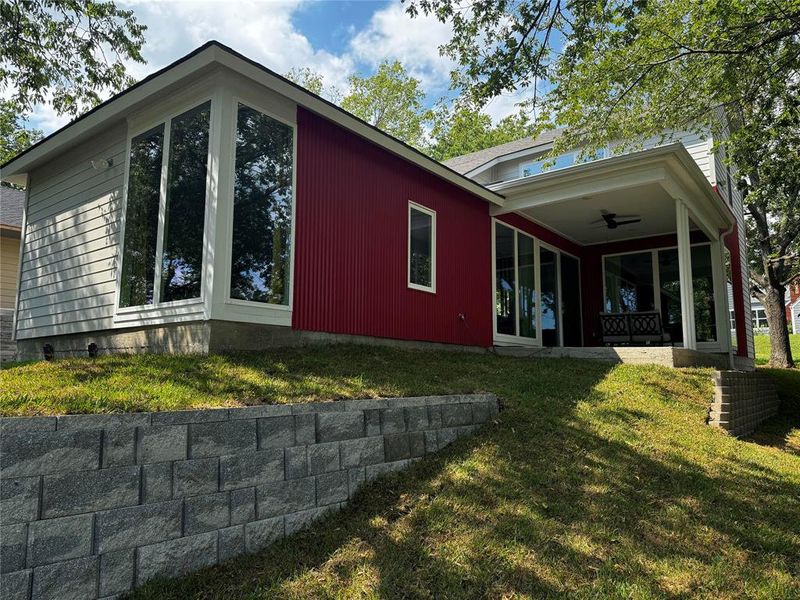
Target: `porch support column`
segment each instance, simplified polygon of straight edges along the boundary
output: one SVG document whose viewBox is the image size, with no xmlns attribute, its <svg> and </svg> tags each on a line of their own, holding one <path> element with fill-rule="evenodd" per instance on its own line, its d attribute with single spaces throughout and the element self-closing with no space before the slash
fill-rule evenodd
<svg viewBox="0 0 800 600">
<path fill-rule="evenodd" d="M 676 216 L 680 289 L 682 318 L 683 340 L 683 348 L 695 350 L 697 346 L 696 341 L 693 288 L 691 258 L 689 215 L 688 207 L 680 199 L 676 199 Z"/>
</svg>

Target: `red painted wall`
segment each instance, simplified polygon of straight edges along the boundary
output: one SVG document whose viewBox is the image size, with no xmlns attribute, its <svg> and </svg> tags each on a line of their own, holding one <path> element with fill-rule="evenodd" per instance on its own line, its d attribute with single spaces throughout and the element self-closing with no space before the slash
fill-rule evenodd
<svg viewBox="0 0 800 600">
<path fill-rule="evenodd" d="M 296 215 L 293 327 L 302 330 L 483 346 L 492 344 L 491 261 L 489 204 L 312 113 L 298 107 Z M 437 277 L 435 294 L 407 288 L 408 200 L 437 211 Z"/>
</svg>

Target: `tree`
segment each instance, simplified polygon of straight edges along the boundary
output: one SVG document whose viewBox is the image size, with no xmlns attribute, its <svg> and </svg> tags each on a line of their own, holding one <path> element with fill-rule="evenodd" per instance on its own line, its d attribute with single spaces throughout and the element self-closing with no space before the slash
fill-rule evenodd
<svg viewBox="0 0 800 600">
<path fill-rule="evenodd" d="M 414 147 L 420 148 L 424 147 L 424 123 L 431 118 L 432 112 L 424 107 L 425 94 L 421 87 L 420 81 L 410 76 L 399 61 L 389 62 L 384 60 L 372 76 L 351 75 L 349 79 L 350 89 L 341 102 L 341 107 L 367 122 Z"/>
<path fill-rule="evenodd" d="M 790 135 L 791 114 L 797 101 L 795 82 L 800 74 L 800 0 L 718 0 L 700 3 L 695 0 L 608 1 L 582 0 L 502 0 L 475 3 L 465 11 L 458 0 L 410 0 L 407 10 L 413 16 L 422 12 L 452 23 L 454 35 L 441 49 L 458 63 L 453 83 L 478 106 L 502 92 L 531 87 L 535 94 L 526 107 L 542 115 L 540 126 L 563 126 L 568 130 L 556 143 L 555 152 L 582 145 L 588 151 L 625 139 L 627 148 L 668 129 L 709 130 L 721 141 L 726 158 L 749 180 L 747 210 L 756 286 L 770 304 L 772 365 L 792 366 L 785 319 L 777 305 L 785 267 L 790 273 L 797 265 L 797 231 L 781 222 L 796 223 L 800 220 L 799 199 L 784 187 L 785 171 L 800 173 L 800 160 L 795 153 L 784 153 L 780 146 Z M 756 126 L 763 118 L 771 122 L 767 128 Z M 544 95 L 537 93 L 543 83 L 549 87 Z M 772 168 L 780 163 L 781 173 Z"/>
<path fill-rule="evenodd" d="M 335 86 L 331 85 L 326 87 L 324 81 L 324 76 L 318 72 L 308 67 L 303 67 L 299 68 L 291 68 L 285 75 L 286 78 L 318 96 L 322 96 L 330 101 L 338 104 L 341 100 L 342 96 L 341 91 Z"/>
<path fill-rule="evenodd" d="M 132 11 L 118 9 L 113 2 L 97 2 L 90 0 L 0 0 L 0 86 L 6 98 L 0 105 L 0 119 L 2 139 L 0 162 L 5 162 L 36 140 L 40 132 L 25 129 L 23 124 L 36 104 L 50 104 L 58 114 L 74 116 L 99 103 L 104 94 L 121 90 L 133 82 L 126 73 L 125 61 L 145 62 L 140 53 L 144 40 L 145 26 L 137 23 Z"/>
</svg>

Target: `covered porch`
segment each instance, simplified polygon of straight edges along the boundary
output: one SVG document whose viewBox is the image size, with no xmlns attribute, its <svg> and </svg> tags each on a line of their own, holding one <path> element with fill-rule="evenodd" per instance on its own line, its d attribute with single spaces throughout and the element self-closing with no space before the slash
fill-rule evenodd
<svg viewBox="0 0 800 600">
<path fill-rule="evenodd" d="M 736 218 L 683 145 L 679 143 L 582 164 L 496 184 L 493 188 L 507 197 L 504 206 L 493 210 L 494 318 L 494 343 L 499 352 L 536 356 L 569 356 L 629 362 L 653 362 L 675 366 L 705 365 L 731 368 L 735 344 L 731 329 L 740 319 L 731 320 L 728 306 L 725 237 L 734 228 Z M 616 315 L 644 315 L 659 334 L 642 337 L 608 336 L 600 321 Z"/>
</svg>

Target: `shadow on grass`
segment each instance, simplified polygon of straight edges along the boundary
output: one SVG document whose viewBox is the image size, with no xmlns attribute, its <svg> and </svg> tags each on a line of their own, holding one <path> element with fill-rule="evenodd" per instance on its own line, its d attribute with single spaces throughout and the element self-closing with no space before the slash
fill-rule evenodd
<svg viewBox="0 0 800 600">
<path fill-rule="evenodd" d="M 767 373 L 775 383 L 781 403 L 778 414 L 762 423 L 754 433 L 747 437 L 747 441 L 800 455 L 800 369 L 781 369 L 761 368 L 761 372 Z"/>
<path fill-rule="evenodd" d="M 543 365 L 529 360 L 529 372 L 489 374 L 487 385 L 506 399 L 508 409 L 482 432 L 414 465 L 408 472 L 372 483 L 343 511 L 255 556 L 243 557 L 184 579 L 154 582 L 137 592 L 135 598 L 335 598 L 368 597 L 407 598 L 587 597 L 715 597 L 753 596 L 787 598 L 800 593 L 800 532 L 797 526 L 800 492 L 800 463 L 795 456 L 769 453 L 704 426 L 702 399 L 711 395 L 708 374 L 625 366 L 613 368 L 592 363 L 560 362 L 563 372 L 557 381 L 541 381 Z"/>
</svg>

